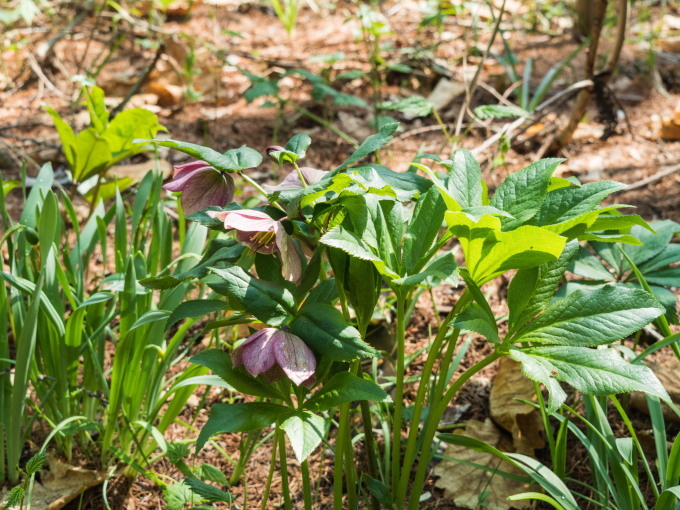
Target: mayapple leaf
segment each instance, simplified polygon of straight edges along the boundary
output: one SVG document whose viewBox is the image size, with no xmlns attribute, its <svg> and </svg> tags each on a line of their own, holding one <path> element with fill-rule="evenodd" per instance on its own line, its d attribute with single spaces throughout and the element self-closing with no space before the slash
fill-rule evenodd
<svg viewBox="0 0 680 510">
<path fill-rule="evenodd" d="M 617 341 L 639 330 L 665 311 L 651 295 L 643 290 L 611 285 L 607 285 L 601 288 L 590 291 L 578 290 L 551 305 L 533 321 L 519 330 L 512 337 L 511 342 L 553 344 L 573 346 L 594 346 Z"/>
<path fill-rule="evenodd" d="M 123 159 L 144 151 L 146 147 L 135 144 L 133 140 L 143 138 L 151 138 L 155 137 L 159 130 L 167 131 L 158 121 L 158 117 L 152 112 L 143 108 L 134 108 L 120 113 L 109 123 L 107 128 L 101 135 L 109 144 L 114 164 Z"/>
<path fill-rule="evenodd" d="M 528 221 L 537 214 L 542 204 L 546 198 L 547 190 L 552 174 L 563 159 L 550 158 L 540 160 L 508 176 L 496 191 L 491 200 L 490 205 L 510 213 L 513 217 L 503 220 L 503 230 L 507 231 L 515 229 Z"/>
<path fill-rule="evenodd" d="M 285 287 L 253 277 L 241 268 L 236 266 L 223 269 L 211 267 L 210 271 L 221 278 L 229 293 L 243 306 L 246 311 L 270 326 L 281 326 L 287 322 L 296 307 L 294 297 Z"/>
<path fill-rule="evenodd" d="M 286 397 L 276 390 L 276 386 L 270 384 L 266 384 L 248 374 L 243 368 L 233 368 L 231 358 L 227 353 L 219 349 L 209 349 L 200 352 L 191 358 L 189 362 L 208 368 L 215 374 L 236 390 L 242 393 L 253 396 L 268 398 L 282 399 Z"/>
<path fill-rule="evenodd" d="M 339 249 L 353 257 L 373 262 L 376 268 L 381 274 L 390 279 L 395 279 L 400 277 L 393 269 L 389 268 L 383 260 L 379 256 L 374 253 L 372 248 L 356 235 L 340 225 L 334 228 L 328 232 L 320 239 L 320 243 L 329 246 Z"/>
<path fill-rule="evenodd" d="M 303 462 L 318 446 L 322 441 L 325 428 L 325 421 L 323 417 L 306 411 L 298 411 L 281 423 L 281 428 L 286 432 L 296 457 L 299 462 Z"/>
<path fill-rule="evenodd" d="M 606 395 L 634 391 L 641 391 L 670 403 L 670 398 L 663 386 L 651 369 L 644 365 L 627 363 L 615 349 L 593 349 L 585 347 L 556 346 L 521 348 L 511 348 L 509 356 L 522 363 L 522 371 L 531 379 L 546 385 L 550 393 L 549 407 L 548 412 L 555 412 L 563 402 L 566 396 L 556 381 L 566 382 L 585 394 L 594 395 Z"/>
<path fill-rule="evenodd" d="M 294 410 L 277 404 L 266 402 L 247 402 L 245 403 L 223 404 L 216 404 L 212 406 L 209 418 L 201 430 L 196 442 L 196 452 L 200 451 L 208 440 L 213 435 L 225 433 L 246 432 L 261 429 L 269 426 L 275 422 L 284 420 L 295 414 Z"/>
<path fill-rule="evenodd" d="M 390 123 L 381 128 L 378 133 L 372 135 L 365 139 L 349 158 L 345 162 L 335 169 L 336 171 L 347 167 L 358 161 L 364 157 L 378 150 L 387 144 L 392 138 L 392 136 L 397 129 L 399 125 L 398 123 Z"/>
<path fill-rule="evenodd" d="M 372 347 L 363 341 L 358 330 L 346 321 L 340 311 L 330 305 L 319 303 L 308 303 L 302 309 L 299 315 L 290 325 L 290 330 L 318 353 L 336 361 L 349 361 L 360 358 L 375 357 L 377 353 Z"/>
<path fill-rule="evenodd" d="M 323 388 L 318 391 L 304 403 L 304 408 L 316 412 L 322 412 L 338 406 L 344 403 L 355 401 L 364 400 L 376 402 L 390 402 L 391 398 L 382 388 L 372 381 L 362 378 L 348 372 L 340 372 L 324 383 Z"/>
<path fill-rule="evenodd" d="M 74 162 L 71 170 L 74 182 L 81 182 L 104 171 L 113 164 L 113 159 L 108 140 L 97 134 L 94 128 L 87 128 L 79 133 L 75 138 L 75 142 L 72 148 L 72 152 L 74 157 Z"/>
<path fill-rule="evenodd" d="M 516 273 L 508 288 L 509 328 L 511 332 L 522 326 L 543 310 L 550 302 L 561 279 L 569 264 L 579 249 L 579 245 L 575 240 L 566 245 L 560 257 L 555 261 L 531 268 L 521 269 Z"/>
</svg>

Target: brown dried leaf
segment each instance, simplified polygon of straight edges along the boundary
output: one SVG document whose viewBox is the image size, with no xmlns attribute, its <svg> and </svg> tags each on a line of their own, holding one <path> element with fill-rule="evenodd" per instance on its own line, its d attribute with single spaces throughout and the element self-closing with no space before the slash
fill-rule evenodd
<svg viewBox="0 0 680 510">
<path fill-rule="evenodd" d="M 500 359 L 496 376 L 493 382 L 489 398 L 491 418 L 500 426 L 512 434 L 514 451 L 520 453 L 533 456 L 535 449 L 543 448 L 544 442 L 541 435 L 543 428 L 538 411 L 527 404 L 518 401 L 517 399 L 532 401 L 536 399 L 533 383 L 521 371 L 521 365 L 506 356 Z"/>
<path fill-rule="evenodd" d="M 453 500 L 456 505 L 465 508 L 477 508 L 481 506 L 488 510 L 504 510 L 528 508 L 531 504 L 527 501 L 508 502 L 507 497 L 527 490 L 528 486 L 521 483 L 466 464 L 444 459 L 434 468 L 434 474 L 439 477 L 435 484 L 439 488 L 444 489 L 445 495 Z M 501 470 L 515 474 L 522 474 L 493 455 L 454 445 L 447 445 L 445 456 Z M 468 422 L 464 435 L 478 439 L 503 451 L 507 451 L 512 448 L 508 441 L 504 439 L 501 432 L 489 418 L 483 422 L 472 420 Z"/>
</svg>

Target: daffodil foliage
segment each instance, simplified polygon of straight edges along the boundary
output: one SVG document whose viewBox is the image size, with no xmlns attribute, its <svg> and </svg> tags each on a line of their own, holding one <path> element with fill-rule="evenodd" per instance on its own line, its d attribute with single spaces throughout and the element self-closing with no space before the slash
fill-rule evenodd
<svg viewBox="0 0 680 510">
<path fill-rule="evenodd" d="M 366 140 L 343 164 L 327 171 L 297 166 L 312 143 L 307 135 L 297 135 L 285 146 L 269 147 L 267 156 L 292 170 L 282 185 L 260 188 L 262 203 L 247 209 L 235 202 L 212 207 L 188 217 L 217 231 L 202 261 L 190 271 L 142 280 L 142 286 L 164 290 L 189 279 L 200 279 L 213 291 L 208 299 L 182 303 L 168 322 L 217 313 L 206 329 L 242 324 L 252 327 L 247 339 L 235 343 L 232 354 L 221 350 L 205 351 L 192 360 L 210 369 L 231 389 L 255 397 L 257 401 L 215 405 L 198 441 L 199 450 L 213 434 L 261 429 L 274 424 L 285 432 L 301 462 L 324 440 L 336 409 L 361 401 L 390 402 L 387 391 L 362 371 L 359 360 L 396 356 L 397 396 L 393 406 L 395 428 L 402 426 L 403 343 L 397 342 L 396 354 L 379 350 L 366 337 L 380 297 L 390 294 L 397 299 L 395 336 L 403 338 L 405 311 L 421 288 L 442 285 L 465 288 L 463 296 L 443 324 L 441 342 L 433 342 L 429 356 L 439 360 L 460 331 L 476 332 L 493 345 L 493 357 L 508 356 L 521 363 L 524 374 L 547 388 L 551 412 L 564 404 L 568 385 L 586 394 L 605 395 L 635 390 L 668 400 L 663 386 L 647 366 L 627 362 L 613 345 L 664 313 L 664 308 L 645 290 L 631 286 L 609 285 L 580 289 L 558 300 L 553 296 L 579 249 L 579 241 L 632 242 L 628 232 L 641 218 L 618 214 L 623 205 L 602 205 L 602 201 L 625 186 L 610 180 L 586 184 L 553 176 L 562 159 L 543 159 L 509 175 L 494 191 L 483 181 L 479 164 L 470 151 L 457 150 L 449 160 L 432 155 L 422 156 L 403 174 L 367 161 L 367 157 L 388 143 L 397 126 L 391 124 Z M 212 171 L 247 176 L 247 169 L 261 163 L 249 148 L 223 153 L 182 142 L 161 142 L 207 163 Z M 501 275 L 512 278 L 507 297 L 509 312 L 502 329 L 487 300 L 482 286 Z M 429 462 L 428 420 L 437 420 L 438 401 L 429 401 L 430 415 L 417 414 L 410 427 L 425 426 L 426 448 L 418 454 Z M 396 507 L 406 507 L 400 487 L 392 487 Z M 377 483 L 389 486 L 401 478 L 393 473 Z M 408 476 L 413 458 L 407 447 L 404 471 Z M 420 382 L 427 385 L 433 372 L 430 365 Z M 450 397 L 442 388 L 438 398 Z"/>
</svg>

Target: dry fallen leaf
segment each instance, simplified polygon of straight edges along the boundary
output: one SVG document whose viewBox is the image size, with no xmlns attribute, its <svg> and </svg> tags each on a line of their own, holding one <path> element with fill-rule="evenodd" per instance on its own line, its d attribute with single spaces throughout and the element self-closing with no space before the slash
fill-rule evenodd
<svg viewBox="0 0 680 510">
<path fill-rule="evenodd" d="M 455 99 L 466 92 L 466 87 L 464 83 L 452 81 L 445 78 L 439 80 L 427 99 L 431 102 L 437 111 L 441 110 L 446 107 Z"/>
<path fill-rule="evenodd" d="M 464 508 L 476 508 L 481 507 L 487 510 L 504 510 L 529 508 L 530 501 L 508 502 L 507 497 L 527 491 L 528 485 L 466 464 L 444 459 L 434 468 L 434 474 L 439 477 L 435 483 L 436 487 L 443 489 L 446 497 L 448 497 L 457 505 Z M 456 445 L 447 445 L 445 456 L 493 468 L 520 475 L 519 471 L 491 454 L 480 452 Z M 481 440 L 503 451 L 511 449 L 509 442 L 503 438 L 502 433 L 491 420 L 483 422 L 472 420 L 468 422 L 464 435 Z"/>
<path fill-rule="evenodd" d="M 506 356 L 500 359 L 497 373 L 492 385 L 489 399 L 490 407 L 490 416 L 497 424 L 512 434 L 514 451 L 523 454 L 533 456 L 535 449 L 543 448 L 544 442 L 541 436 L 543 428 L 538 411 L 527 404 L 518 401 L 517 399 L 532 401 L 536 399 L 533 383 L 522 373 L 520 364 Z"/>
</svg>

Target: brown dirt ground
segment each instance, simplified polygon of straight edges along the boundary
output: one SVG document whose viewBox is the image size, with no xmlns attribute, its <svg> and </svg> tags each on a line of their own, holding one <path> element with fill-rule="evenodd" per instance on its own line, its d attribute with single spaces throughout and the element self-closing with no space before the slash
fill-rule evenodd
<svg viewBox="0 0 680 510">
<path fill-rule="evenodd" d="M 158 95 L 136 95 L 129 104 L 144 104 L 156 110 L 173 138 L 208 145 L 220 151 L 246 144 L 260 150 L 297 132 L 306 131 L 315 140 L 304 163 L 319 168 L 332 169 L 352 152 L 352 148 L 328 131 L 287 107 L 277 121 L 274 109 L 262 107 L 262 99 L 249 105 L 242 96 L 249 84 L 239 68 L 264 76 L 300 66 L 318 72 L 323 65 L 307 60 L 311 56 L 342 51 L 346 57 L 333 65 L 333 74 L 354 69 L 369 73 L 367 51 L 355 34 L 359 27 L 356 4 L 342 0 L 330 5 L 318 3 L 319 13 L 303 2 L 294 36 L 290 39 L 268 5 L 230 0 L 196 1 L 190 16 L 174 15 L 152 29 L 141 14 L 133 24 L 123 20 L 111 29 L 114 12 L 106 9 L 98 16 L 88 14 L 54 45 L 54 52 L 42 62 L 40 48 L 79 12 L 79 2 L 57 2 L 50 17 L 41 16 L 33 27 L 16 26 L 4 32 L 0 73 L 0 168 L 5 179 L 19 176 L 20 161 L 26 161 L 29 175 L 34 175 L 41 163 L 51 160 L 58 170 L 66 167 L 52 122 L 40 105 L 52 105 L 70 122 L 82 127 L 87 121 L 70 77 L 100 65 L 116 39 L 121 43 L 100 71 L 97 81 L 115 106 L 154 58 L 156 51 L 141 49 L 140 39 L 165 40 L 166 51 L 139 91 Z M 612 179 L 632 184 L 680 162 L 680 141 L 659 140 L 652 125 L 653 115 L 669 116 L 678 103 L 680 88 L 677 69 L 660 57 L 656 62 L 657 77 L 646 68 L 650 52 L 641 42 L 651 30 L 634 8 L 632 30 L 612 86 L 628 116 L 631 132 L 621 123 L 615 136 L 603 141 L 595 137 L 597 110 L 589 109 L 587 128 L 558 155 L 567 159 L 559 172 L 585 180 Z M 419 93 L 426 96 L 445 71 L 452 80 L 469 79 L 478 57 L 465 57 L 475 38 L 467 16 L 450 17 L 440 33 L 432 27 L 419 29 L 418 1 L 385 1 L 379 5 L 392 30 L 392 48 L 385 57 L 413 65 L 413 74 L 386 73 L 386 85 L 380 90 L 384 98 Z M 566 16 L 558 16 L 534 33 L 527 32 L 528 2 L 511 2 L 514 16 L 505 27 L 509 42 L 521 62 L 534 57 L 534 86 L 553 64 L 579 45 L 570 29 L 561 28 Z M 382 164 L 403 171 L 417 151 L 445 154 L 448 144 L 432 119 L 401 119 L 403 130 L 384 153 Z M 634 205 L 645 219 L 680 219 L 679 172 L 636 189 L 621 192 L 610 201 Z M 312 100 L 308 87 L 291 77 L 282 82 L 282 95 L 328 119 L 359 140 L 370 133 L 368 112 L 348 106 L 325 110 Z M 115 509 L 162 509 L 164 505 L 160 489 L 145 477 L 131 481 L 116 477 L 109 486 L 108 499 Z M 270 457 L 269 443 L 255 452 L 246 471 L 246 482 L 232 488 L 238 507 L 259 508 Z M 457 421 L 488 417 L 488 391 L 496 369 L 492 364 L 461 391 L 451 406 L 469 405 Z M 506 174 L 533 162 L 543 140 L 539 139 L 507 153 L 504 164 L 493 168 L 494 149 L 480 154 L 486 179 L 493 190 Z M 434 314 L 429 294 L 423 294 L 407 332 L 407 352 L 413 353 L 428 341 Z M 204 92 L 199 101 L 189 101 L 180 96 L 186 82 L 165 55 L 180 55 L 192 44 L 197 54 L 195 87 Z M 333 458 L 322 448 L 311 457 L 312 475 L 319 485 L 318 508 L 329 507 Z M 461 144 L 469 149 L 478 146 L 503 123 L 474 126 Z M 481 80 L 490 87 L 508 87 L 502 68 L 491 59 L 484 67 Z M 211 463 L 230 473 L 231 467 L 215 448 L 209 446 L 198 456 L 190 456 L 190 463 Z M 198 427 L 207 420 L 208 408 L 197 409 L 198 399 L 189 403 L 181 419 Z M 579 74 L 584 55 L 580 55 L 553 86 L 555 91 L 582 78 Z M 442 287 L 433 294 L 440 314 L 454 305 L 458 291 Z M 365 79 L 354 79 L 344 84 L 343 91 L 371 100 L 371 92 Z M 276 182 L 280 171 L 267 161 L 251 174 L 259 182 Z M 468 367 L 489 352 L 489 346 L 475 338 L 462 367 Z M 502 314 L 507 281 L 489 284 L 496 314 Z M 576 476 L 588 478 L 586 454 L 575 446 L 571 467 Z M 456 509 L 429 480 L 426 489 L 434 493 L 428 508 Z M 100 488 L 89 490 L 80 509 L 104 509 Z M 151 467 L 158 474 L 181 480 L 181 474 L 164 458 Z M 227 436 L 214 439 L 219 445 L 237 457 L 239 437 Z M 293 493 L 299 495 L 297 463 L 288 451 L 288 467 Z M 461 106 L 460 98 L 440 113 L 445 122 L 454 124 Z M 177 424 L 167 433 L 170 440 L 193 438 L 191 430 Z M 480 87 L 472 105 L 497 103 L 493 95 Z M 268 508 L 276 507 L 280 499 L 280 480 L 275 476 Z M 544 132 L 549 130 L 567 111 L 558 111 L 544 123 Z M 481 30 L 477 44 L 484 49 L 490 30 Z M 206 402 L 217 403 L 225 397 L 213 390 Z M 173 164 L 183 160 L 183 154 L 172 153 L 165 155 Z M 409 54 L 411 48 L 425 49 L 422 59 Z M 22 201 L 14 195 L 10 202 L 20 211 Z M 423 363 L 421 357 L 410 367 L 414 374 Z M 434 61 L 446 71 L 435 70 Z M 483 27 L 491 24 L 482 16 Z"/>
</svg>

